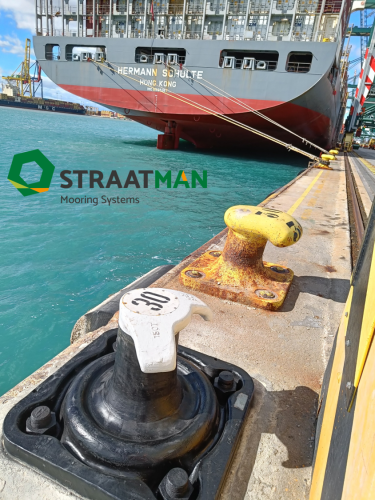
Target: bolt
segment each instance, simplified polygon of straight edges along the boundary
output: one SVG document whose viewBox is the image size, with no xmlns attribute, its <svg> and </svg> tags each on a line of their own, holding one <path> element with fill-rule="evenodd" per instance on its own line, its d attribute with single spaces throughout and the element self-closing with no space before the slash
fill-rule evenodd
<svg viewBox="0 0 375 500">
<path fill-rule="evenodd" d="M 180 468 L 173 468 L 167 475 L 166 482 L 165 484 L 168 495 L 173 498 L 182 498 L 184 494 L 188 491 L 189 485 L 189 480 L 188 475 L 184 469 Z"/>
<path fill-rule="evenodd" d="M 202 273 L 196 270 L 190 270 L 185 273 L 190 277 L 195 278 L 200 278 L 204 275 Z"/>
<path fill-rule="evenodd" d="M 218 384 L 221 388 L 226 389 L 231 389 L 233 385 L 234 381 L 234 377 L 232 372 L 226 371 L 222 371 L 219 375 L 218 380 Z"/>
<path fill-rule="evenodd" d="M 51 410 L 46 406 L 39 406 L 34 409 L 31 414 L 31 426 L 36 429 L 41 429 L 45 428 L 50 424 L 51 420 Z"/>
<path fill-rule="evenodd" d="M 268 290 L 260 290 L 256 292 L 257 294 L 260 298 L 269 299 L 275 298 L 277 296 L 274 293 Z"/>
<path fill-rule="evenodd" d="M 217 251 L 213 251 L 209 253 L 211 254 L 210 255 L 214 256 L 215 257 L 219 257 L 221 256 L 221 252 Z"/>
<path fill-rule="evenodd" d="M 350 340 L 346 340 L 345 342 L 346 346 L 350 346 Z"/>
<path fill-rule="evenodd" d="M 284 268 L 280 266 L 272 266 L 269 268 L 275 272 L 282 274 L 286 274 L 289 273 L 289 270 Z"/>
<path fill-rule="evenodd" d="M 352 383 L 351 382 L 347 382 L 346 387 L 346 388 L 350 390 L 352 387 Z"/>
<path fill-rule="evenodd" d="M 348 312 L 345 312 L 345 317 L 349 316 L 348 315 Z"/>
</svg>

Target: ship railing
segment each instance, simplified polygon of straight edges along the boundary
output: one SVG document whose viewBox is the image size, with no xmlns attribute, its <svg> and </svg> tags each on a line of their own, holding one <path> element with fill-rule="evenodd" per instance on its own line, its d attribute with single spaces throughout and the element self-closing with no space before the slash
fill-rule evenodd
<svg viewBox="0 0 375 500">
<path fill-rule="evenodd" d="M 112 38 L 126 38 L 126 32 L 127 34 L 126 30 L 120 30 L 122 31 L 117 31 L 112 34 Z"/>
<path fill-rule="evenodd" d="M 137 63 L 152 64 L 154 63 L 154 55 L 137 54 L 135 58 L 135 59 Z M 184 65 L 185 63 L 186 57 L 184 56 L 177 56 L 177 64 L 175 65 Z M 167 58 L 164 59 L 167 61 Z"/>
<path fill-rule="evenodd" d="M 181 29 L 179 30 L 177 29 L 173 31 L 169 31 L 166 29 L 163 30 L 163 33 L 161 33 L 161 27 L 156 34 L 154 30 L 148 30 L 144 33 L 143 38 L 168 39 L 173 39 L 177 40 L 186 38 L 197 39 L 202 39 L 201 32 L 200 28 L 199 31 L 186 33 Z"/>
<path fill-rule="evenodd" d="M 59 17 L 59 13 L 61 16 L 61 9 L 57 7 L 48 7 L 48 15 Z M 42 6 L 37 6 L 36 10 L 36 14 L 45 16 L 47 13 L 47 11 L 44 5 Z"/>
<path fill-rule="evenodd" d="M 222 32 L 220 31 L 208 31 L 208 32 L 203 34 L 203 39 L 206 40 L 220 40 L 222 36 Z"/>
<path fill-rule="evenodd" d="M 320 11 L 319 9 L 312 5 L 313 6 L 308 6 L 307 8 L 301 9 L 297 9 L 296 14 L 296 16 L 318 16 Z"/>
<path fill-rule="evenodd" d="M 192 5 L 188 4 L 186 10 L 186 14 L 199 15 L 201 15 L 202 17 L 204 10 L 203 5 L 195 6 L 197 5 Z"/>
<path fill-rule="evenodd" d="M 57 7 L 53 7 L 52 10 L 52 14 L 54 17 L 58 17 L 62 16 L 62 12 L 61 8 Z M 49 13 L 51 13 L 50 9 L 49 8 Z"/>
<path fill-rule="evenodd" d="M 46 60 L 60 60 L 60 55 L 51 51 L 46 51 L 45 56 Z"/>
<path fill-rule="evenodd" d="M 131 4 L 129 7 L 129 14 L 138 15 L 144 15 L 145 13 L 145 3 L 140 3 L 136 4 Z"/>
<path fill-rule="evenodd" d="M 326 31 L 322 31 L 317 33 L 316 41 L 321 42 L 336 42 L 338 37 L 337 38 L 337 34 L 333 33 L 327 33 Z"/>
<path fill-rule="evenodd" d="M 183 5 L 163 5 L 157 6 L 154 4 L 153 8 L 155 16 L 156 15 L 183 15 Z M 151 4 L 149 4 L 147 10 L 148 14 L 151 14 Z M 132 13 L 139 13 L 134 11 L 133 11 Z M 143 14 L 144 12 L 144 7 L 142 13 Z"/>
<path fill-rule="evenodd" d="M 94 36 L 97 37 L 105 38 L 109 38 L 110 36 L 110 34 L 108 30 L 101 29 L 103 30 L 101 31 L 97 30 Z"/>
<path fill-rule="evenodd" d="M 254 30 L 253 32 L 252 30 L 252 34 L 250 37 L 250 32 L 247 32 L 245 36 L 244 34 L 244 40 L 249 41 L 266 41 L 267 39 L 267 34 L 264 32 L 260 32 L 260 33 Z"/>
<path fill-rule="evenodd" d="M 64 4 L 64 15 L 77 15 L 79 10 L 77 4 Z"/>
<path fill-rule="evenodd" d="M 156 15 L 164 15 L 168 14 L 168 9 L 169 11 L 168 5 L 165 5 L 155 6 L 155 4 L 153 8 L 155 16 Z M 149 14 L 151 14 L 151 6 L 149 6 L 148 11 Z"/>
<path fill-rule="evenodd" d="M 183 31 L 181 30 L 175 30 L 177 31 L 166 32 L 165 37 L 167 39 L 183 39 Z"/>
<path fill-rule="evenodd" d="M 154 10 L 154 14 L 157 15 L 183 15 L 183 7 L 179 5 L 175 6 L 171 6 L 165 5 L 155 6 L 155 4 L 153 8 Z M 151 14 L 151 5 L 148 5 L 148 13 Z"/>
<path fill-rule="evenodd" d="M 207 1 L 206 4 L 206 13 L 208 14 L 215 15 L 224 14 L 226 5 L 225 1 L 221 0 L 219 2 L 217 1 Z"/>
<path fill-rule="evenodd" d="M 326 0 L 325 6 L 324 9 L 324 14 L 328 14 L 335 13 L 339 14 L 341 10 L 342 0 Z"/>
<path fill-rule="evenodd" d="M 188 39 L 202 39 L 202 35 L 201 31 L 187 31 L 189 32 L 185 32 L 183 38 Z"/>
<path fill-rule="evenodd" d="M 64 16 L 77 16 L 78 12 L 79 11 L 75 8 L 69 8 L 67 5 L 64 9 Z"/>
<path fill-rule="evenodd" d="M 133 8 L 129 9 L 129 14 L 131 15 L 144 16 L 145 14 L 145 6 L 141 7 L 134 7 L 133 5 Z"/>
<path fill-rule="evenodd" d="M 183 13 L 183 4 L 180 4 L 176 5 L 169 5 L 168 12 L 168 14 L 175 15 L 182 15 Z"/>
<path fill-rule="evenodd" d="M 114 7 L 113 14 L 114 16 L 119 15 L 125 15 L 127 12 L 127 4 L 126 6 L 122 6 L 117 8 L 116 10 Z"/>
<path fill-rule="evenodd" d="M 185 32 L 182 30 L 171 31 L 165 30 L 164 33 L 156 33 L 152 30 L 133 29 L 127 35 L 127 29 L 119 32 L 113 32 L 111 35 L 112 38 L 123 38 L 130 37 L 128 38 L 171 39 L 202 39 L 201 28 L 199 31 Z M 87 35 L 85 31 L 83 33 L 78 33 L 78 31 L 64 30 L 64 32 L 60 29 L 54 29 L 53 36 L 61 37 L 61 36 L 70 37 L 92 37 L 109 38 L 110 36 L 109 31 L 98 31 L 93 35 Z M 45 29 L 36 32 L 38 36 L 52 36 L 53 35 Z"/>
<path fill-rule="evenodd" d="M 308 33 L 300 32 L 297 31 L 292 33 L 291 37 L 291 41 L 300 41 L 309 42 L 313 41 L 324 42 L 333 42 L 337 41 L 337 35 L 327 35 L 326 31 L 317 32 L 319 33 L 313 32 Z"/>
<path fill-rule="evenodd" d="M 222 4 L 215 10 L 211 10 L 207 3 L 206 10 L 206 14 L 209 15 L 224 15 L 225 13 L 225 5 L 222 5 Z"/>
<path fill-rule="evenodd" d="M 125 2 L 120 4 L 118 3 L 119 2 L 113 3 L 112 12 L 114 15 L 119 14 L 125 14 L 127 11 L 128 5 L 128 1 Z"/>
<path fill-rule="evenodd" d="M 265 15 L 269 13 L 271 9 L 271 2 L 268 2 L 263 4 L 257 5 L 250 5 L 249 13 L 252 14 L 263 14 Z"/>
<path fill-rule="evenodd" d="M 232 3 L 228 3 L 228 8 L 227 13 L 230 14 L 241 14 L 245 15 L 247 11 L 247 5 L 242 2 L 238 3 L 239 2 L 230 2 Z"/>
<path fill-rule="evenodd" d="M 304 73 L 310 72 L 309 71 L 311 67 L 311 63 L 301 62 L 288 62 L 286 68 L 287 72 Z"/>
<path fill-rule="evenodd" d="M 94 15 L 94 9 L 92 5 L 85 5 L 81 6 L 79 11 L 77 5 L 71 5 L 67 4 L 69 5 L 64 5 L 64 16 L 68 16 L 70 15 L 74 16 L 81 15 L 86 16 L 90 15 L 90 16 Z M 95 12 L 96 15 L 103 15 L 110 16 L 110 6 L 108 5 L 102 6 L 96 5 Z M 63 10 L 59 7 L 53 6 L 52 8 L 48 7 L 48 15 L 52 15 L 54 17 L 58 17 L 62 16 Z M 112 14 L 117 15 L 126 14 L 127 10 L 127 4 L 123 4 L 116 9 L 116 4 L 114 4 Z M 36 14 L 45 16 L 47 13 L 45 5 L 36 7 Z"/>
<path fill-rule="evenodd" d="M 141 30 L 131 30 L 130 34 L 130 38 L 148 38 L 147 33 Z"/>
<path fill-rule="evenodd" d="M 285 11 L 283 10 L 289 11 L 294 9 L 295 2 L 293 1 L 289 2 L 285 2 L 281 0 L 274 0 L 273 3 L 273 9 L 276 10 Z"/>
<path fill-rule="evenodd" d="M 158 34 L 156 33 L 152 30 L 132 30 L 130 33 L 130 38 L 137 38 L 158 39 L 182 39 L 182 35 L 177 32 L 170 33 L 166 32 L 163 34 Z"/>
<path fill-rule="evenodd" d="M 98 15 L 110 15 L 110 5 L 99 5 L 97 4 L 95 9 L 95 13 Z"/>
<path fill-rule="evenodd" d="M 233 41 L 241 41 L 245 40 L 245 39 L 244 33 L 234 34 L 235 35 L 224 33 L 224 40 Z M 247 37 L 245 38 L 247 39 L 249 38 Z"/>
<path fill-rule="evenodd" d="M 53 32 L 53 36 L 59 37 L 63 36 L 72 37 L 77 37 L 79 36 L 77 31 L 74 31 L 64 30 L 64 33 L 62 29 L 54 29 Z M 42 34 L 42 36 L 52 36 L 50 32 L 45 29 L 43 29 Z"/>
<path fill-rule="evenodd" d="M 315 34 L 313 33 L 305 33 L 303 32 L 297 31 L 291 34 L 291 41 L 295 41 L 306 42 L 314 41 L 315 38 Z"/>
</svg>

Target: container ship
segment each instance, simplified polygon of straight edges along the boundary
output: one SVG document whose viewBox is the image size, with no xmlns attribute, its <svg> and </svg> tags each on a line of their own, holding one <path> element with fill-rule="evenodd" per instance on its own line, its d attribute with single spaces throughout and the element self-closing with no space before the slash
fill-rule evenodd
<svg viewBox="0 0 375 500">
<path fill-rule="evenodd" d="M 0 106 L 13 107 L 28 109 L 42 110 L 46 111 L 77 114 L 86 114 L 86 109 L 82 106 L 80 104 L 57 100 L 47 99 L 36 97 L 20 96 L 13 92 L 7 85 L 0 94 Z"/>
<path fill-rule="evenodd" d="M 286 142 L 301 145 L 301 137 L 327 149 L 335 145 L 345 110 L 345 67 L 341 61 L 351 5 L 349 0 L 79 0 L 36 0 L 36 35 L 33 40 L 35 54 L 44 72 L 60 87 L 76 95 L 97 103 L 163 133 L 158 136 L 158 148 L 177 149 L 179 138 L 185 139 L 200 148 L 258 148 L 260 137 L 248 131 L 248 126 Z"/>
</svg>

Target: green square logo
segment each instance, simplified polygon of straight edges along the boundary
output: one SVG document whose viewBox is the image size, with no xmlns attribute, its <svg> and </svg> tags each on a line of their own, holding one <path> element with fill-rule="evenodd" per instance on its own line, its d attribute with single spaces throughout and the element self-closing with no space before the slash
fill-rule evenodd
<svg viewBox="0 0 375 500">
<path fill-rule="evenodd" d="M 8 179 L 24 197 L 48 191 L 51 183 L 55 167 L 43 154 L 39 149 L 15 155 L 12 162 L 8 176 Z M 42 170 L 40 181 L 29 184 L 21 177 L 21 172 L 23 167 L 29 162 L 35 162 Z"/>
</svg>

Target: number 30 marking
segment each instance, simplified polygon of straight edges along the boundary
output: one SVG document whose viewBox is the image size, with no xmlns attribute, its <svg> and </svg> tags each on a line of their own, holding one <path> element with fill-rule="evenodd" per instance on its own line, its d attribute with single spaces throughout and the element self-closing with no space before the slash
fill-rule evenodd
<svg viewBox="0 0 375 500">
<path fill-rule="evenodd" d="M 136 298 L 132 301 L 132 304 L 137 305 L 139 305 L 139 302 L 144 302 L 146 306 L 150 307 L 152 311 L 157 311 L 162 309 L 163 307 L 162 303 L 167 303 L 171 300 L 168 297 L 148 291 L 141 293 L 141 296 Z M 147 300 L 150 299 L 152 300 Z"/>
</svg>

